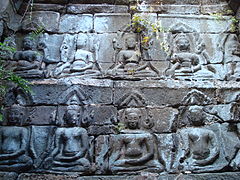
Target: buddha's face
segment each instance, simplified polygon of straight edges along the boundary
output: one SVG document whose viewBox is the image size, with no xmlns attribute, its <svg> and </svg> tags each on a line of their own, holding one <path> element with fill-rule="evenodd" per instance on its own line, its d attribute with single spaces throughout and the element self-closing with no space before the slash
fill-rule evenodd
<svg viewBox="0 0 240 180">
<path fill-rule="evenodd" d="M 126 124 L 129 129 L 138 129 L 139 125 L 139 122 L 141 118 L 141 115 L 133 111 L 134 112 L 127 112 L 125 116 L 125 118 Z"/>
<path fill-rule="evenodd" d="M 77 125 L 79 118 L 80 115 L 77 109 L 68 109 L 66 113 L 65 122 L 66 120 L 67 125 L 74 126 L 72 125 Z"/>
<path fill-rule="evenodd" d="M 189 50 L 190 46 L 190 43 L 188 39 L 184 38 L 180 38 L 176 43 L 177 46 L 180 51 L 185 51 Z"/>
<path fill-rule="evenodd" d="M 133 38 L 130 38 L 126 40 L 126 44 L 128 48 L 133 49 L 136 47 L 136 42 L 135 38 L 131 37 Z"/>
<path fill-rule="evenodd" d="M 204 124 L 205 113 L 204 113 L 202 108 L 198 107 L 192 107 L 194 108 L 189 108 L 189 111 L 187 113 L 187 117 L 191 123 L 192 125 L 196 126 L 200 126 Z"/>
<path fill-rule="evenodd" d="M 238 42 L 233 42 L 229 47 L 230 54 L 231 53 L 234 55 L 240 55 L 240 44 Z"/>
<path fill-rule="evenodd" d="M 8 114 L 8 124 L 11 125 L 20 125 L 21 122 L 24 117 L 24 114 L 23 109 L 12 108 Z"/>
<path fill-rule="evenodd" d="M 77 40 L 77 46 L 78 50 L 79 48 L 83 48 L 87 46 L 87 37 L 83 36 L 80 36 Z"/>
<path fill-rule="evenodd" d="M 26 50 L 30 50 L 34 48 L 34 45 L 33 40 L 32 40 L 29 38 L 24 38 L 23 43 L 23 48 Z"/>
</svg>

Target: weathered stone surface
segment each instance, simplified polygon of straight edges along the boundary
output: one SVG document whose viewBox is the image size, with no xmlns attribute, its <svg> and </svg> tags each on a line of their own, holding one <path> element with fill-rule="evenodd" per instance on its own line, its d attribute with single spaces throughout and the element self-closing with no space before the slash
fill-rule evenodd
<svg viewBox="0 0 240 180">
<path fill-rule="evenodd" d="M 211 33 L 215 33 L 230 32 L 230 27 L 231 23 L 230 18 L 229 16 L 223 16 L 223 18 L 218 20 L 217 21 L 216 17 L 203 15 L 199 16 L 195 15 L 178 15 L 176 20 L 176 15 L 159 15 L 158 18 L 158 20 L 162 22 L 162 26 L 168 29 L 169 27 L 170 31 L 173 31 L 179 28 L 179 26 L 183 25 L 183 24 L 188 26 L 192 29 L 197 32 L 206 33 L 206 32 Z M 221 26 L 218 25 L 221 23 Z"/>
<path fill-rule="evenodd" d="M 46 174 L 40 173 L 42 174 L 36 173 L 24 173 L 19 175 L 18 180 L 35 180 L 39 179 L 46 180 L 74 180 L 78 178 L 79 178 L 79 177 L 78 173 L 71 173 L 71 175 L 67 174 L 63 175 L 59 174 Z"/>
<path fill-rule="evenodd" d="M 239 178 L 240 173 L 236 172 L 225 172 L 223 173 L 213 173 L 193 174 L 188 174 L 168 175 L 157 175 L 154 173 L 142 173 L 142 175 L 136 176 L 128 176 L 130 175 L 124 176 L 78 176 L 76 172 L 76 174 L 69 175 L 65 174 L 66 175 L 52 174 L 44 174 L 28 173 L 24 173 L 19 176 L 18 180 L 34 180 L 38 179 L 47 180 L 76 180 L 74 179 L 81 180 L 99 180 L 100 177 L 103 180 L 147 180 L 145 179 L 152 180 L 175 180 L 176 178 L 188 180 L 200 180 L 198 179 L 205 180 L 213 179 L 226 180 L 238 180 Z"/>
<path fill-rule="evenodd" d="M 233 110 L 232 107 L 233 109 L 233 105 L 231 104 L 225 104 L 223 105 L 218 105 L 208 106 L 207 108 L 209 111 L 210 112 L 213 114 L 214 114 L 218 115 L 221 119 L 227 122 L 228 121 L 233 121 L 235 120 L 234 117 L 234 113 L 235 115 L 236 111 L 238 111 L 237 109 Z M 229 113 L 226 113 L 227 112 Z"/>
<path fill-rule="evenodd" d="M 87 107 L 88 111 L 92 116 L 93 122 L 90 123 L 93 125 L 110 125 L 117 121 L 117 108 L 113 106 L 108 106 L 104 105 L 102 106 L 91 106 Z"/>
<path fill-rule="evenodd" d="M 139 86 L 135 86 L 134 88 L 128 87 L 130 88 L 124 89 L 127 87 L 122 86 L 122 88 L 118 86 L 115 89 L 114 103 L 118 104 L 119 100 L 122 98 L 123 94 L 128 94 L 126 93 L 138 91 L 139 93 L 146 102 L 146 105 L 162 106 L 163 105 L 172 105 L 172 106 L 176 105 L 181 104 L 181 102 L 184 98 L 191 90 L 187 88 L 181 89 L 183 88 L 175 89 L 167 88 L 167 91 L 165 86 L 165 88 L 159 88 L 161 87 L 155 88 L 145 87 L 141 88 L 141 91 Z M 211 89 L 205 89 L 204 92 L 211 97 L 214 97 L 214 89 L 210 90 Z M 122 84 L 123 83 L 119 83 L 118 85 Z M 139 105 L 140 107 L 144 105 Z"/>
<path fill-rule="evenodd" d="M 56 63 L 61 61 L 60 50 L 60 48 L 62 44 L 64 37 L 64 35 L 60 35 L 54 34 L 55 35 L 50 35 L 46 33 L 44 33 L 40 40 L 42 42 L 46 45 L 45 56 L 48 57 L 49 62 L 47 63 Z"/>
<path fill-rule="evenodd" d="M 79 15 L 73 15 L 65 14 L 67 15 L 63 15 L 60 20 L 59 31 L 65 33 L 73 33 L 86 32 L 90 32 L 93 28 L 93 16 L 89 14 Z"/>
<path fill-rule="evenodd" d="M 198 5 L 163 5 L 162 8 L 165 13 L 174 14 L 200 14 L 200 6 Z"/>
<path fill-rule="evenodd" d="M 32 136 L 31 143 L 32 150 L 34 157 L 34 164 L 35 168 L 39 168 L 42 162 L 47 156 L 50 153 L 51 149 L 51 145 L 54 141 L 53 137 L 56 129 L 56 127 L 47 125 L 49 126 L 32 126 L 31 129 L 31 138 Z M 39 143 L 40 142 L 42 143 Z"/>
<path fill-rule="evenodd" d="M 159 159 L 160 158 L 163 163 L 164 161 L 165 167 L 165 171 L 171 172 L 169 171 L 171 171 L 174 160 L 175 153 L 177 146 L 176 142 L 175 144 L 176 139 L 176 135 L 174 134 L 155 134 L 155 135 L 157 138 L 157 147 L 159 155 Z"/>
<path fill-rule="evenodd" d="M 152 38 L 149 43 L 149 46 L 146 48 L 144 48 L 142 49 L 143 53 L 143 59 L 146 60 L 159 61 L 163 61 L 167 59 L 169 53 L 168 48 L 170 47 L 169 43 L 169 38 L 170 34 L 166 33 L 161 33 L 157 36 L 159 37 L 152 37 Z"/>
<path fill-rule="evenodd" d="M 48 4 L 34 3 L 33 7 L 32 8 L 33 11 L 53 11 L 57 12 L 64 13 L 66 10 L 65 6 L 58 4 Z M 23 3 L 20 8 L 18 12 L 19 13 L 23 15 L 26 9 L 28 4 L 27 3 Z"/>
<path fill-rule="evenodd" d="M 3 180 L 16 180 L 18 176 L 18 174 L 13 172 L 0 172 L 0 179 Z"/>
<path fill-rule="evenodd" d="M 115 58 L 115 50 L 113 46 L 113 41 L 117 36 L 116 34 L 112 33 L 104 33 L 102 34 L 98 34 L 97 37 L 99 39 L 100 45 L 99 43 L 98 58 L 98 62 L 111 63 L 113 63 Z"/>
<path fill-rule="evenodd" d="M 42 27 L 47 31 L 52 32 L 56 32 L 58 31 L 60 15 L 59 13 L 50 11 L 34 11 L 36 12 L 32 12 L 32 15 L 28 13 L 24 19 L 22 26 L 22 29 L 31 31 L 34 30 L 38 29 L 41 27 Z M 31 16 L 31 20 L 30 21 L 30 16 Z"/>
<path fill-rule="evenodd" d="M 102 174 L 107 172 L 108 168 L 108 161 L 109 143 L 109 136 L 105 135 L 99 135 L 95 140 L 95 154 L 96 170 L 96 174 Z"/>
<path fill-rule="evenodd" d="M 4 24 L 2 20 L 0 22 L 0 38 L 2 36 L 3 32 Z"/>
<path fill-rule="evenodd" d="M 148 108 L 148 113 L 154 125 L 153 126 L 150 130 L 156 133 L 163 133 L 172 132 L 173 125 L 174 123 L 175 117 L 178 113 L 178 111 L 177 109 L 169 108 L 165 107 L 167 108 Z"/>
<path fill-rule="evenodd" d="M 87 0 L 89 1 L 81 0 L 70 0 L 69 3 L 71 3 L 76 4 L 74 3 L 79 4 L 77 3 L 86 4 L 102 4 L 104 3 L 109 4 L 113 4 L 114 2 L 114 0 Z"/>
<path fill-rule="evenodd" d="M 0 13 L 4 12 L 9 5 L 10 1 L 8 0 L 4 1 L 2 1 L 0 5 L 1 5 L 0 8 L 1 6 Z"/>
<path fill-rule="evenodd" d="M 231 9 L 227 3 L 226 4 L 224 3 L 225 4 L 211 5 L 205 5 L 201 6 L 201 13 L 203 14 L 218 13 L 222 14 L 223 15 L 231 15 L 233 13 Z"/>
<path fill-rule="evenodd" d="M 67 13 L 75 14 L 86 13 L 90 14 L 95 13 L 127 13 L 128 11 L 128 6 L 120 5 L 103 5 L 105 4 L 99 5 L 80 5 L 76 4 L 78 5 L 69 5 L 67 8 Z"/>
<path fill-rule="evenodd" d="M 32 125 L 44 125 L 55 124 L 56 118 L 57 107 L 51 106 L 38 106 L 40 107 L 28 108 L 29 114 L 29 118 L 28 123 Z"/>
<path fill-rule="evenodd" d="M 103 126 L 93 125 L 89 127 L 88 130 L 89 135 L 97 136 L 100 135 L 106 135 L 113 134 L 115 131 L 115 129 L 113 125 L 105 125 Z"/>
<path fill-rule="evenodd" d="M 48 105 L 52 104 L 56 105 L 60 103 L 61 104 L 66 104 L 67 102 L 67 98 L 65 103 L 62 101 L 66 95 L 66 93 L 64 94 L 65 90 L 69 93 L 71 92 L 67 91 L 68 87 L 64 85 L 60 85 L 52 84 L 51 86 L 44 84 L 40 84 L 42 85 L 37 85 L 32 87 L 33 92 L 36 92 L 33 96 L 34 105 L 35 104 L 48 104 Z M 101 88 L 94 86 L 86 86 L 82 84 L 82 87 L 79 83 L 79 85 L 77 89 L 81 89 L 81 91 L 85 94 L 86 94 L 87 99 L 83 100 L 79 99 L 79 103 L 82 104 L 90 102 L 94 104 L 99 104 L 97 103 L 104 104 L 110 104 L 112 101 L 112 91 L 111 87 L 105 87 L 107 86 Z M 85 100 L 90 100 L 88 101 Z"/>
<path fill-rule="evenodd" d="M 52 4 L 50 3 L 57 4 L 65 4 L 69 1 L 67 0 L 37 0 L 34 2 L 39 3 L 49 3 Z M 26 2 L 28 2 L 28 0 L 23 0 Z"/>
<path fill-rule="evenodd" d="M 186 4 L 193 5 L 200 4 L 201 0 L 191 0 L 193 1 L 189 0 L 167 0 L 162 3 L 164 4 Z M 155 2 L 156 3 L 159 1 L 157 0 L 152 0 L 149 2 L 154 3 Z"/>
<path fill-rule="evenodd" d="M 100 33 L 109 32 L 116 32 L 120 30 L 125 30 L 123 29 L 127 27 L 127 25 L 129 25 L 131 21 L 131 15 L 126 13 L 120 13 L 122 14 L 117 13 L 109 14 L 102 13 L 100 14 L 95 14 L 94 19 L 94 29 L 95 31 Z"/>
</svg>

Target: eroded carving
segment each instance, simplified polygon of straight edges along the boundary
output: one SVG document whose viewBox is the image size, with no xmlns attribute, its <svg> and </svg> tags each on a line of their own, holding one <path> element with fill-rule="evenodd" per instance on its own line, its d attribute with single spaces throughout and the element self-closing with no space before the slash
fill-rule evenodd
<svg viewBox="0 0 240 180">
<path fill-rule="evenodd" d="M 181 103 L 181 104 L 186 105 L 204 105 L 211 104 L 213 103 L 212 99 L 199 90 L 194 89 L 190 91 L 183 99 Z"/>
<path fill-rule="evenodd" d="M 207 108 L 202 106 L 196 106 L 196 105 L 194 106 L 180 107 L 180 110 L 178 118 L 178 123 L 177 127 L 180 128 L 186 126 L 190 127 L 199 126 L 203 126 L 209 124 L 211 124 L 217 122 L 223 122 L 223 120 L 215 114 L 210 114 L 212 113 L 208 112 Z"/>
<path fill-rule="evenodd" d="M 184 76 L 193 76 L 193 72 L 194 73 L 201 69 L 199 56 L 195 53 L 194 52 L 191 46 L 190 39 L 187 34 L 179 33 L 174 39 L 174 43 L 175 47 L 173 51 L 173 53 L 171 57 L 172 65 L 166 72 L 166 75 L 171 77 Z"/>
<path fill-rule="evenodd" d="M 230 35 L 226 38 L 225 49 L 225 53 L 224 60 L 226 71 L 226 75 L 225 79 L 228 80 L 239 80 L 240 73 L 239 68 L 240 70 L 240 45 L 239 40 L 236 35 Z"/>
<path fill-rule="evenodd" d="M 140 93 L 136 91 L 132 91 L 132 92 L 127 93 L 117 101 L 117 104 L 122 107 L 126 106 L 131 107 L 140 107 L 145 105 L 145 103 L 146 105 L 145 100 Z"/>
<path fill-rule="evenodd" d="M 196 172 L 199 171 L 208 171 L 206 166 L 213 164 L 216 160 L 217 159 L 220 152 L 219 149 L 219 143 L 217 138 L 215 134 L 212 130 L 202 128 L 198 128 L 196 127 L 194 128 L 189 128 L 185 129 L 180 132 L 181 136 L 181 139 L 184 147 L 180 147 L 182 148 L 180 152 L 181 155 L 178 158 L 180 164 L 178 167 L 179 170 L 188 170 Z"/>
<path fill-rule="evenodd" d="M 57 78 L 58 77 L 69 75 L 100 75 L 101 71 L 100 67 L 97 62 L 98 58 L 99 42 L 95 37 L 95 42 L 91 42 L 90 38 L 88 35 L 84 34 L 79 34 L 76 40 L 76 45 L 77 49 L 74 56 L 73 60 L 69 59 L 71 60 L 66 59 L 66 58 L 69 53 L 69 48 L 67 42 L 68 42 L 68 38 L 66 36 L 61 47 L 61 53 L 62 61 L 64 62 L 59 63 L 56 68 L 54 74 Z"/>
<path fill-rule="evenodd" d="M 239 141 L 237 145 L 236 143 L 235 149 L 236 147 L 237 151 L 235 156 L 231 162 L 230 165 L 233 169 L 234 170 L 239 170 L 240 168 L 240 143 Z M 240 125 L 238 122 L 237 127 L 237 131 L 238 137 L 239 139 L 240 129 Z"/>
<path fill-rule="evenodd" d="M 189 79 L 193 79 L 193 77 L 197 79 L 215 78 L 216 69 L 212 66 L 209 63 L 209 56 L 206 50 L 206 45 L 197 33 L 186 34 L 182 32 L 172 36 L 173 37 L 172 41 L 173 45 L 169 58 L 171 61 L 170 67 L 166 70 L 165 74 L 167 77 Z"/>
<path fill-rule="evenodd" d="M 113 44 L 115 51 L 116 49 L 116 54 L 114 67 L 110 68 L 107 73 L 109 75 L 122 77 L 123 76 L 127 76 L 131 75 L 133 77 L 147 77 L 158 76 L 159 74 L 158 70 L 149 62 L 145 62 L 141 61 L 141 53 L 139 49 L 139 45 L 137 44 L 137 40 L 136 36 L 132 34 L 124 35 L 123 34 L 118 36 L 122 37 L 118 39 L 113 39 Z"/>
<path fill-rule="evenodd" d="M 20 109 L 12 109 L 10 116 L 9 114 L 10 119 L 7 125 L 11 125 L 9 126 L 0 127 L 0 169 L 4 171 L 13 171 L 20 172 L 30 170 L 33 164 L 33 160 L 29 155 L 30 150 L 29 146 L 30 138 L 30 134 L 27 128 L 23 127 L 17 127 L 12 125 L 21 125 L 21 123 L 22 117 L 24 112 L 20 111 L 18 110 Z"/>
<path fill-rule="evenodd" d="M 138 109 L 133 108 L 129 108 L 125 110 L 125 125 L 126 129 L 121 131 L 121 134 L 113 136 L 111 136 L 113 143 L 111 154 L 109 161 L 109 168 L 113 173 L 124 172 L 136 173 L 137 171 L 144 170 L 156 172 L 160 172 L 164 170 L 163 162 L 159 162 L 162 161 L 158 153 L 156 146 L 156 141 L 155 137 L 151 134 L 140 130 L 140 125 L 141 115 Z"/>
<path fill-rule="evenodd" d="M 57 171 L 75 171 L 83 173 L 90 173 L 92 170 L 91 165 L 90 152 L 89 154 L 90 148 L 90 139 L 85 129 L 81 127 L 73 127 L 80 124 L 81 119 L 79 116 L 79 107 L 74 105 L 70 105 L 67 110 L 64 117 L 65 122 L 65 126 L 69 126 L 64 128 L 57 128 L 54 139 L 53 149 L 48 158 L 46 158 L 43 165 L 44 169 L 47 169 Z"/>
<path fill-rule="evenodd" d="M 73 104 L 82 105 L 90 103 L 90 99 L 87 96 L 79 87 L 73 86 L 69 88 L 64 92 L 60 95 L 59 100 L 58 99 L 59 104 L 63 104 L 68 105 Z"/>
<path fill-rule="evenodd" d="M 17 51 L 14 55 L 11 64 L 15 73 L 23 77 L 26 77 L 39 78 L 43 77 L 43 70 L 45 66 L 45 64 L 43 60 L 43 55 L 37 49 L 37 45 L 34 38 L 30 36 L 26 36 L 23 40 L 23 48 L 21 51 Z"/>
</svg>

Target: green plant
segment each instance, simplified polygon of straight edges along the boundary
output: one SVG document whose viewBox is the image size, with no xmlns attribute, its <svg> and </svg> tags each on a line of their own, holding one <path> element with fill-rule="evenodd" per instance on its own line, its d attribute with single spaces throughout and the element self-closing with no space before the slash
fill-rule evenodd
<svg viewBox="0 0 240 180">
<path fill-rule="evenodd" d="M 11 54 L 15 52 L 17 50 L 11 46 L 11 41 L 6 40 L 2 43 L 1 41 L 0 44 L 0 122 L 2 119 L 2 113 L 1 115 L 2 105 L 3 99 L 6 93 L 6 91 L 10 85 L 14 84 L 20 87 L 25 91 L 27 92 L 31 92 L 30 83 L 26 80 L 14 74 L 12 70 L 8 69 L 5 68 L 6 59 L 11 56 Z"/>
<path fill-rule="evenodd" d="M 124 123 L 118 123 L 115 127 L 115 129 L 118 134 L 123 130 L 126 128 Z"/>
</svg>

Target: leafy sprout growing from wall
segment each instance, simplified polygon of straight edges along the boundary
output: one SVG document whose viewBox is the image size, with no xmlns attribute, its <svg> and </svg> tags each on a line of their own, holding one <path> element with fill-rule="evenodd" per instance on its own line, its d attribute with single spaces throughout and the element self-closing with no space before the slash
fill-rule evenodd
<svg viewBox="0 0 240 180">
<path fill-rule="evenodd" d="M 170 49 L 165 37 L 166 33 L 170 32 L 170 30 L 166 28 L 162 25 L 161 20 L 153 20 L 150 12 L 153 12 L 153 9 L 150 5 L 149 7 L 145 6 L 145 1 L 138 1 L 137 0 L 136 5 L 131 6 L 131 8 L 130 8 L 132 12 L 137 12 L 139 11 L 141 13 L 135 13 L 132 17 L 132 22 L 130 25 L 134 31 L 140 34 L 142 38 L 141 39 L 141 43 L 142 47 L 147 48 L 148 48 L 152 39 L 155 38 L 159 40 L 159 44 L 162 50 L 169 54 Z M 147 13 L 144 12 L 144 8 L 148 7 Z M 159 5 L 161 2 L 163 1 L 159 1 Z"/>
</svg>

